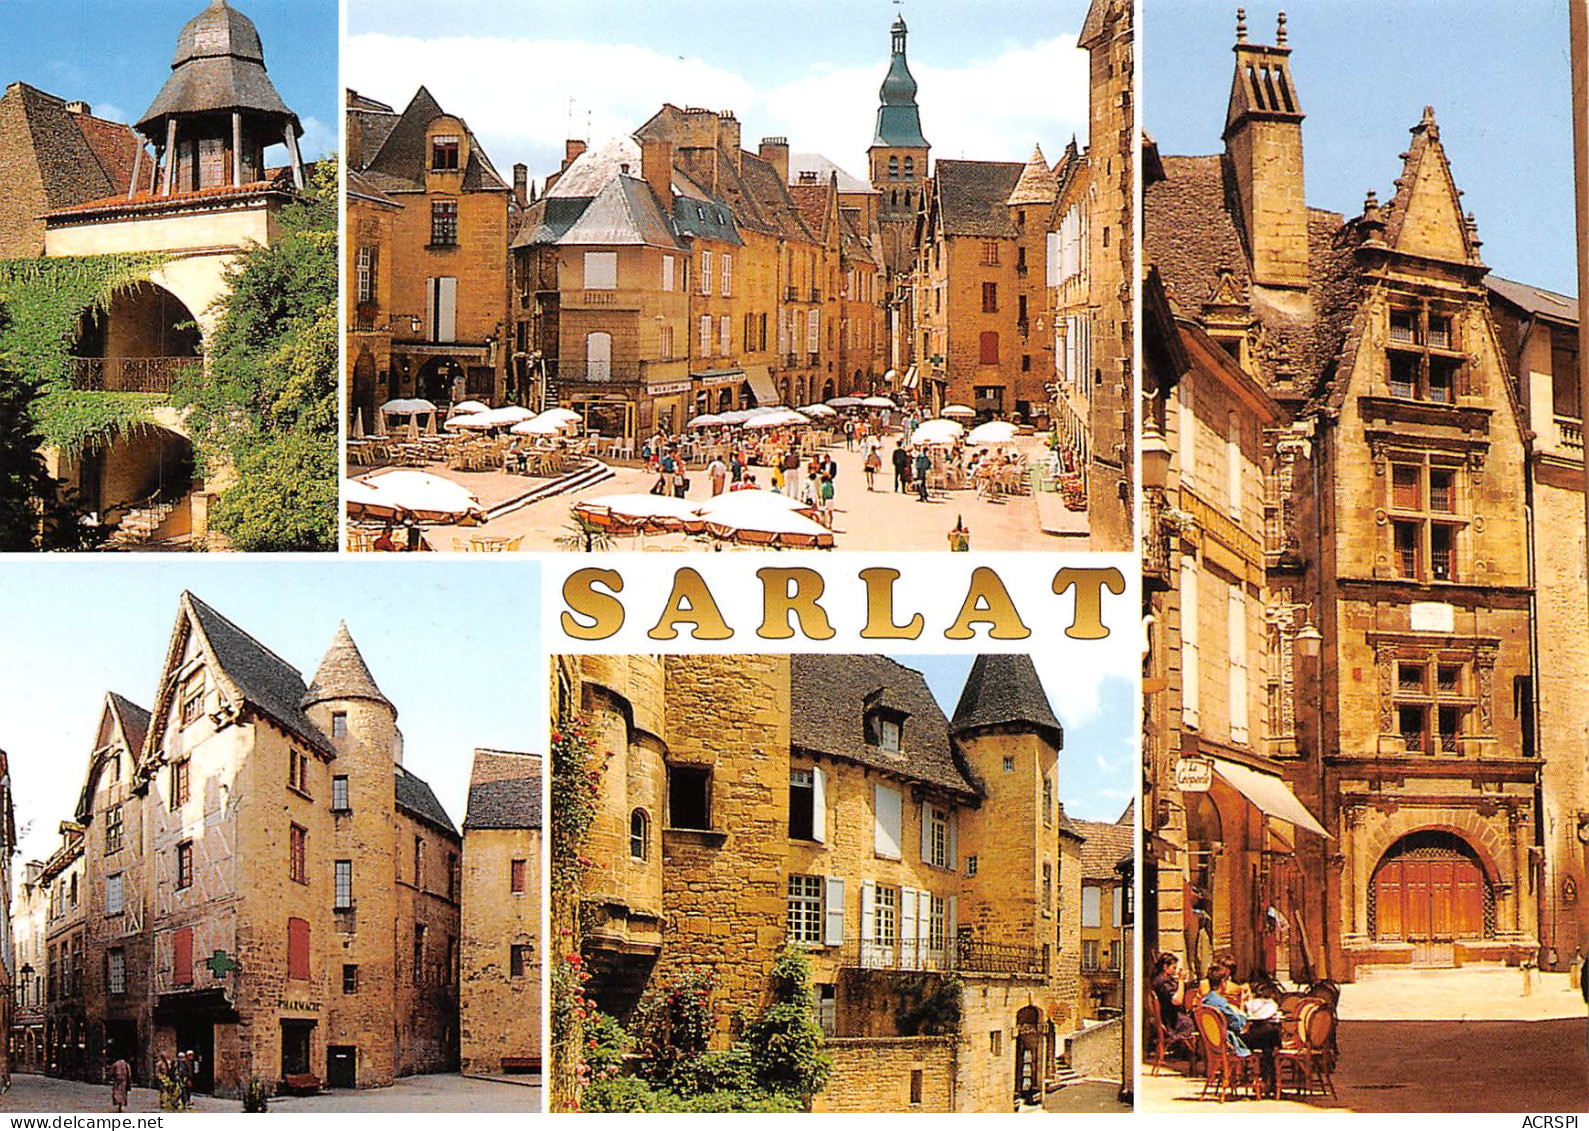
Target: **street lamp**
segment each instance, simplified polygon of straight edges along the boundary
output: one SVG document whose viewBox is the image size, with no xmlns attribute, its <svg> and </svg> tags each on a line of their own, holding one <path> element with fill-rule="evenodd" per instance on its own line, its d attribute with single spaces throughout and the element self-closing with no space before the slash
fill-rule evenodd
<svg viewBox="0 0 1589 1131">
<path fill-rule="evenodd" d="M 1303 657 L 1309 660 L 1316 659 L 1320 653 L 1322 641 L 1322 634 L 1314 624 L 1310 615 L 1309 619 L 1296 634 L 1295 641 Z"/>
</svg>

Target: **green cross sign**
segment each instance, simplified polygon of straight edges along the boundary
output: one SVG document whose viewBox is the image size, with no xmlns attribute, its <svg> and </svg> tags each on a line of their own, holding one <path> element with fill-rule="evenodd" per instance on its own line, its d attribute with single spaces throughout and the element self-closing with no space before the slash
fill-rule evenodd
<svg viewBox="0 0 1589 1131">
<path fill-rule="evenodd" d="M 210 969 L 214 977 L 221 978 L 231 972 L 240 969 L 240 964 L 226 954 L 224 950 L 217 949 L 203 964 Z"/>
</svg>

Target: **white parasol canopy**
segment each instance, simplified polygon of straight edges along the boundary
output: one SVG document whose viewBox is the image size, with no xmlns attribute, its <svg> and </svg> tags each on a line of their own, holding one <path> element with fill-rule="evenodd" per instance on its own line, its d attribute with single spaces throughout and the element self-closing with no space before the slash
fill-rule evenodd
<svg viewBox="0 0 1589 1131">
<path fill-rule="evenodd" d="M 828 399 L 824 403 L 833 408 L 859 407 L 863 403 L 861 399 L 851 396 L 841 396 Z"/>
<path fill-rule="evenodd" d="M 380 406 L 382 413 L 390 415 L 407 415 L 433 413 L 437 411 L 436 406 L 428 400 L 417 398 L 404 399 L 400 398 L 387 401 Z"/>
<path fill-rule="evenodd" d="M 756 490 L 742 490 L 719 496 L 700 506 L 699 511 L 709 531 L 715 536 L 728 541 L 756 545 L 832 548 L 833 532 L 790 506 L 796 502 L 775 492 Z"/>
<path fill-rule="evenodd" d="M 468 413 L 452 417 L 444 422 L 444 428 L 454 431 L 466 430 L 479 431 L 487 431 L 500 426 L 490 418 L 492 414 L 488 412 Z"/>
<path fill-rule="evenodd" d="M 927 421 L 916 428 L 910 438 L 911 445 L 928 446 L 950 446 L 964 434 L 964 427 L 953 421 L 939 418 Z"/>
<path fill-rule="evenodd" d="M 562 407 L 555 407 L 546 410 L 539 415 L 538 419 L 542 418 L 556 421 L 560 424 L 579 424 L 583 419 L 580 414 L 570 409 Z"/>
<path fill-rule="evenodd" d="M 951 404 L 943 408 L 940 413 L 940 417 L 955 417 L 959 416 L 968 417 L 973 417 L 977 414 L 974 409 L 968 406 L 960 404 Z"/>
<path fill-rule="evenodd" d="M 802 407 L 796 410 L 809 417 L 832 417 L 837 415 L 836 411 L 827 405 L 818 403 Z"/>
<path fill-rule="evenodd" d="M 573 507 L 574 513 L 601 527 L 643 527 L 656 530 L 680 530 L 699 533 L 704 524 L 703 519 L 696 513 L 695 504 L 669 496 L 655 496 L 647 494 L 620 494 L 583 500 Z"/>
<path fill-rule="evenodd" d="M 781 427 L 810 425 L 810 419 L 797 411 L 788 409 L 781 409 L 771 412 L 761 413 L 747 420 L 745 424 L 746 428 L 763 429 Z"/>
<path fill-rule="evenodd" d="M 1008 444 L 1016 436 L 1018 429 L 1013 423 L 1002 421 L 991 421 L 978 426 L 967 435 L 967 443 L 973 445 Z"/>
<path fill-rule="evenodd" d="M 454 415 L 489 411 L 489 406 L 477 400 L 467 400 L 451 406 Z"/>
<path fill-rule="evenodd" d="M 861 406 L 893 409 L 897 407 L 895 402 L 891 398 L 886 396 L 877 395 L 866 397 L 859 402 Z"/>
<path fill-rule="evenodd" d="M 344 482 L 344 496 L 350 517 L 399 518 L 406 514 L 420 520 L 433 522 L 484 521 L 485 515 L 478 497 L 460 485 L 434 474 L 411 470 L 398 470 L 366 478 Z"/>
<path fill-rule="evenodd" d="M 540 416 L 532 419 L 523 420 L 511 426 L 510 431 L 515 435 L 548 436 L 558 435 L 562 430 L 564 426 L 555 421 L 543 420 Z"/>
<path fill-rule="evenodd" d="M 687 423 L 688 428 L 699 428 L 716 426 L 726 423 L 719 414 L 704 414 L 690 419 Z"/>
</svg>

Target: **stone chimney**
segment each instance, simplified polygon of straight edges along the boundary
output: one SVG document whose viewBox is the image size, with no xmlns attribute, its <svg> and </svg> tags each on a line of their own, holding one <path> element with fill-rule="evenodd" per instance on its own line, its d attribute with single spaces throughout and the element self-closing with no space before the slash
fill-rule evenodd
<svg viewBox="0 0 1589 1131">
<path fill-rule="evenodd" d="M 775 169 L 782 184 L 789 184 L 789 144 L 786 137 L 768 137 L 761 139 L 758 152 L 759 157 Z"/>
<path fill-rule="evenodd" d="M 1264 46 L 1248 42 L 1245 11 L 1239 9 L 1234 55 L 1235 65 L 1224 137 L 1227 156 L 1233 168 L 1248 246 L 1251 250 L 1253 282 L 1260 287 L 1304 292 L 1309 283 L 1307 213 L 1305 195 L 1301 124 L 1304 118 L 1290 71 L 1284 12 L 1279 13 L 1275 46 Z"/>
<path fill-rule="evenodd" d="M 527 165 L 523 163 L 516 163 L 513 167 L 513 190 L 515 199 L 521 209 L 527 206 L 527 189 L 528 185 L 527 172 Z"/>
<path fill-rule="evenodd" d="M 709 192 L 715 194 L 718 190 L 718 158 L 719 152 L 716 147 L 690 146 L 681 148 L 677 152 L 677 162 L 679 167 L 687 176 Z"/>
<path fill-rule="evenodd" d="M 584 140 L 568 139 L 565 143 L 565 156 L 562 166 L 562 171 L 566 171 L 569 166 L 581 155 L 586 151 L 586 144 Z"/>
<path fill-rule="evenodd" d="M 741 145 L 742 136 L 741 125 L 733 111 L 724 111 L 719 114 L 719 145 L 725 149 L 736 171 L 740 169 Z"/>
<path fill-rule="evenodd" d="M 641 142 L 641 174 L 653 193 L 665 215 L 671 215 L 673 158 L 673 144 L 666 140 L 654 139 Z"/>
<path fill-rule="evenodd" d="M 66 103 L 65 109 L 68 113 L 88 115 L 91 114 L 91 108 L 88 102 L 80 100 L 75 100 Z"/>
</svg>

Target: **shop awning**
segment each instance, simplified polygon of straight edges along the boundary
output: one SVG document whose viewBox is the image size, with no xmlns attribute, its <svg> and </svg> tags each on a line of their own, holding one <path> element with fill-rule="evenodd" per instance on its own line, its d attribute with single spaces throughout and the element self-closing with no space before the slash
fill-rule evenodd
<svg viewBox="0 0 1589 1131">
<path fill-rule="evenodd" d="M 779 395 L 772 381 L 768 367 L 764 365 L 751 365 L 746 367 L 745 376 L 756 399 L 758 406 L 772 406 L 780 403 Z"/>
<path fill-rule="evenodd" d="M 901 384 L 901 388 L 906 389 L 915 388 L 919 382 L 919 377 L 918 370 L 916 365 L 910 365 L 906 371 Z"/>
<path fill-rule="evenodd" d="M 1214 771 L 1263 813 L 1291 823 L 1328 839 L 1330 835 L 1299 800 L 1281 778 L 1225 759 L 1213 758 Z"/>
</svg>

